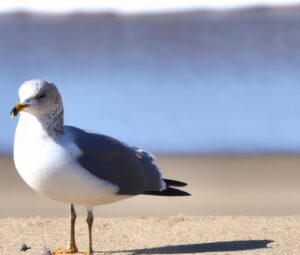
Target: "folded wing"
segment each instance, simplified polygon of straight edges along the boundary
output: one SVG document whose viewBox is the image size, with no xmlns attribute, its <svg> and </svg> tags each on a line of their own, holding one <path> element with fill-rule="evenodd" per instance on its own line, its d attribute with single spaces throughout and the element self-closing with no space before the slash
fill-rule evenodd
<svg viewBox="0 0 300 255">
<path fill-rule="evenodd" d="M 86 170 L 95 176 L 103 180 L 113 183 L 119 187 L 119 194 L 130 195 L 135 195 L 150 192 L 159 192 L 166 189 L 166 185 L 157 166 L 153 162 L 154 159 L 152 155 L 135 147 L 132 147 L 111 137 L 100 134 L 88 132 L 74 127 L 66 126 L 65 131 L 69 133 L 73 141 L 80 150 L 81 152 L 77 159 L 79 164 Z"/>
</svg>

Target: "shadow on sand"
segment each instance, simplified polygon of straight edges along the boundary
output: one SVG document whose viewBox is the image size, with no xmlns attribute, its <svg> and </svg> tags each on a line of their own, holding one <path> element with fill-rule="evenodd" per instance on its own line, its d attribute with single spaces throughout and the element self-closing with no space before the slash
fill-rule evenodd
<svg viewBox="0 0 300 255">
<path fill-rule="evenodd" d="M 242 240 L 240 241 L 234 241 L 218 242 L 198 244 L 176 245 L 165 246 L 161 247 L 150 248 L 130 250 L 112 251 L 107 253 L 121 253 L 123 252 L 135 254 L 179 254 L 177 253 L 184 254 L 198 253 L 215 252 L 222 252 L 241 251 L 268 248 L 268 244 L 274 242 L 271 240 Z"/>
</svg>

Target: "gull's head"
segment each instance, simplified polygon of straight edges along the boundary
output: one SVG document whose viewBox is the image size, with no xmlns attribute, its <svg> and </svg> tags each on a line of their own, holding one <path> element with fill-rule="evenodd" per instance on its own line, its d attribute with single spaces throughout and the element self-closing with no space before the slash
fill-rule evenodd
<svg viewBox="0 0 300 255">
<path fill-rule="evenodd" d="M 23 111 L 34 115 L 37 117 L 41 117 L 47 115 L 52 115 L 58 112 L 62 112 L 63 108 L 60 94 L 56 86 L 52 83 L 48 81 L 42 80 L 29 80 L 22 84 L 19 90 L 19 97 L 20 101 L 16 105 L 11 112 L 11 116 L 12 118 L 18 115 L 19 112 Z"/>
</svg>

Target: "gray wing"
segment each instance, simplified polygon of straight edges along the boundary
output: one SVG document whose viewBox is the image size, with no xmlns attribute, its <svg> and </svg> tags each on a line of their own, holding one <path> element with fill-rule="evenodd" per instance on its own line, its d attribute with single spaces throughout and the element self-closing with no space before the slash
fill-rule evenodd
<svg viewBox="0 0 300 255">
<path fill-rule="evenodd" d="M 85 169 L 98 178 L 111 182 L 119 187 L 119 194 L 125 194 L 132 195 L 141 194 L 148 191 L 158 191 L 165 188 L 165 184 L 162 179 L 161 174 L 157 166 L 153 162 L 153 158 L 150 154 L 135 147 L 131 147 L 111 137 L 99 134 L 87 132 L 77 128 L 69 126 L 64 127 L 71 136 L 73 141 L 83 153 L 78 158 L 79 164 Z"/>
</svg>

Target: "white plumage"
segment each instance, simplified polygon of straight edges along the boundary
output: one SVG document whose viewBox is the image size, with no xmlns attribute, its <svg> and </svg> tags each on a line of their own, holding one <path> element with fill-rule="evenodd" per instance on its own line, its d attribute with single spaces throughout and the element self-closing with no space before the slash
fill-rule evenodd
<svg viewBox="0 0 300 255">
<path fill-rule="evenodd" d="M 124 195 L 116 195 L 119 189 L 118 186 L 104 180 L 97 178 L 81 167 L 76 160 L 77 156 L 81 154 L 80 149 L 72 142 L 68 133 L 54 138 L 50 138 L 35 117 L 28 113 L 22 111 L 16 131 L 15 137 L 14 154 L 14 159 L 16 167 L 21 176 L 29 186 L 37 192 L 58 201 L 87 206 L 89 208 L 96 205 L 114 202 L 129 197 Z"/>
</svg>

